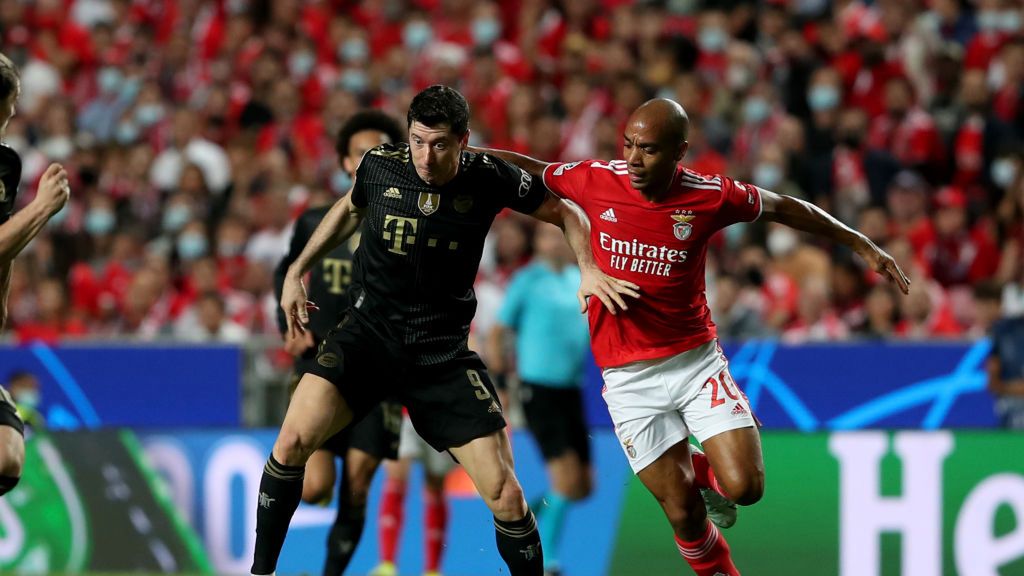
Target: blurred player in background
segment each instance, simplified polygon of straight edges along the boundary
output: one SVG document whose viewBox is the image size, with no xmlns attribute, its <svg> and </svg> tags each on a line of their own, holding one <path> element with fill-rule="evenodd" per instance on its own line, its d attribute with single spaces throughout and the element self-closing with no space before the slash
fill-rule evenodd
<svg viewBox="0 0 1024 576">
<path fill-rule="evenodd" d="M 700 489 L 725 526 L 735 521 L 733 503 L 748 505 L 759 501 L 764 491 L 764 467 L 756 421 L 747 400 L 729 374 L 727 361 L 719 346 L 705 295 L 705 261 L 708 239 L 729 224 L 761 219 L 777 222 L 842 243 L 855 251 L 875 270 L 907 292 L 910 284 L 893 259 L 865 236 L 850 229 L 814 205 L 718 175 L 700 174 L 679 166 L 688 148 L 689 117 L 677 102 L 657 98 L 640 106 L 628 119 L 623 137 L 623 160 L 549 164 L 508 152 L 482 151 L 499 156 L 542 178 L 549 189 L 579 205 L 590 217 L 595 258 L 604 272 L 619 275 L 640 285 L 643 296 L 628 312 L 613 316 L 595 307 L 590 310 L 592 346 L 605 381 L 603 394 L 623 449 L 635 473 L 660 503 L 673 528 L 677 549 L 699 576 L 738 575 L 725 539 L 709 522 Z M 694 435 L 708 455 L 691 451 L 687 437 Z"/>
<path fill-rule="evenodd" d="M 380 562 L 370 576 L 394 576 L 398 574 L 396 561 L 404 517 L 404 500 L 413 460 L 420 460 L 424 470 L 424 549 L 425 555 L 424 576 L 439 576 L 446 536 L 448 512 L 445 483 L 448 474 L 456 465 L 448 454 L 434 450 L 416 432 L 408 416 L 403 419 L 398 461 L 384 463 L 386 479 L 381 498 L 379 529 Z"/>
<path fill-rule="evenodd" d="M 548 472 L 550 487 L 536 511 L 545 555 L 545 575 L 560 575 L 559 545 L 565 518 L 571 503 L 590 496 L 593 482 L 588 431 L 585 421 L 581 389 L 586 351 L 589 341 L 586 322 L 573 295 L 581 277 L 572 252 L 557 228 L 542 224 L 535 229 L 533 262 L 513 275 L 488 343 L 491 366 L 496 373 L 515 372 L 518 376 L 521 402 L 528 426 L 539 446 Z M 505 363 L 506 342 L 514 337 L 514 363 Z"/>
<path fill-rule="evenodd" d="M 369 488 L 374 474 L 383 459 L 397 457 L 401 411 L 400 405 L 384 402 L 377 406 L 359 423 L 327 439 L 322 448 L 314 452 L 307 463 L 301 498 L 308 503 L 326 504 L 330 502 L 335 483 L 335 456 L 342 458 L 342 471 L 338 489 L 338 513 L 328 536 L 324 576 L 341 575 L 351 560 L 362 534 Z M 348 241 L 337 246 L 313 267 L 309 279 L 309 296 L 319 307 L 311 314 L 309 329 L 300 333 L 289 333 L 283 311 L 279 313 L 279 324 L 285 339 L 285 349 L 297 359 L 295 384 L 315 358 L 317 348 L 329 331 L 334 327 L 349 304 L 347 293 L 352 276 L 352 258 L 360 237 L 357 231 Z M 385 143 L 395 144 L 403 140 L 403 131 L 396 120 L 382 112 L 364 111 L 354 115 L 343 125 L 337 137 L 336 148 L 342 169 L 352 175 L 366 151 Z M 297 258 L 330 206 L 307 209 L 297 220 L 289 251 L 275 271 L 275 287 L 279 298 L 288 268 Z"/>
<path fill-rule="evenodd" d="M 409 144 L 383 145 L 368 151 L 357 169 L 353 190 L 334 204 L 286 274 L 281 299 L 291 338 L 308 323 L 307 296 L 302 280 L 304 273 L 364 224 L 360 246 L 353 259 L 352 303 L 339 324 L 328 334 L 295 391 L 260 484 L 253 574 L 273 574 L 290 520 L 300 499 L 306 460 L 329 437 L 362 418 L 384 398 L 395 395 L 406 408 L 418 432 L 436 451 L 449 451 L 462 463 L 493 515 L 498 550 L 513 576 L 541 574 L 543 558 L 535 521 L 516 478 L 502 410 L 483 362 L 466 344 L 476 304 L 473 288 L 486 235 L 495 216 L 507 207 L 562 226 L 584 268 L 579 298 L 594 293 L 609 307 L 625 305 L 619 292 L 631 292 L 629 286 L 602 274 L 593 263 L 585 218 L 569 205 L 546 192 L 540 182 L 502 160 L 467 152 L 469 108 L 465 98 L 452 88 L 435 85 L 415 95 L 408 112 Z"/>
<path fill-rule="evenodd" d="M 21 178 L 22 164 L 15 150 L 0 144 L 0 330 L 6 325 L 8 296 L 14 259 L 41 230 L 48 220 L 64 206 L 68 199 L 70 191 L 67 174 L 61 165 L 54 163 L 47 168 L 40 180 L 35 198 L 16 214 L 12 214 Z M 0 386 L 0 495 L 9 492 L 19 482 L 24 456 L 24 427 L 10 394 Z M 8 123 L 15 113 L 15 107 L 20 91 L 20 81 L 17 69 L 6 55 L 0 54 L 0 140 L 4 137 Z"/>
</svg>

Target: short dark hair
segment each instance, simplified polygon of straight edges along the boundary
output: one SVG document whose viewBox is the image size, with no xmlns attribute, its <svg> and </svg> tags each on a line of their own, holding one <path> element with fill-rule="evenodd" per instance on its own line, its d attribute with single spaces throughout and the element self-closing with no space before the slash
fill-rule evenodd
<svg viewBox="0 0 1024 576">
<path fill-rule="evenodd" d="M 0 53 L 0 100 L 6 100 L 16 91 L 19 81 L 19 74 L 15 65 L 6 55 Z"/>
<path fill-rule="evenodd" d="M 398 121 L 390 115 L 378 110 L 365 110 L 355 114 L 345 122 L 339 131 L 336 141 L 336 151 L 340 157 L 347 157 L 351 140 L 357 133 L 368 130 L 383 132 L 393 144 L 405 141 L 405 132 Z"/>
<path fill-rule="evenodd" d="M 446 123 L 453 133 L 461 137 L 467 133 L 470 113 L 468 103 L 463 95 L 453 88 L 442 85 L 433 85 L 417 94 L 413 99 L 410 105 L 407 118 L 409 128 L 414 121 L 429 127 L 434 128 Z"/>
</svg>

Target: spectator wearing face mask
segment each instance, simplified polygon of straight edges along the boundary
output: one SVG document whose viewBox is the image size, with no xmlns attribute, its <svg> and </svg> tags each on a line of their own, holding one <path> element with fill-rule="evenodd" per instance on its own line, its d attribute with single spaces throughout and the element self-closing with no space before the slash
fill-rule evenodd
<svg viewBox="0 0 1024 576">
<path fill-rule="evenodd" d="M 46 421 L 41 409 L 41 401 L 40 386 L 37 377 L 30 372 L 18 370 L 10 374 L 5 386 L 13 399 L 19 415 L 26 426 L 37 431 L 46 428 Z"/>
</svg>

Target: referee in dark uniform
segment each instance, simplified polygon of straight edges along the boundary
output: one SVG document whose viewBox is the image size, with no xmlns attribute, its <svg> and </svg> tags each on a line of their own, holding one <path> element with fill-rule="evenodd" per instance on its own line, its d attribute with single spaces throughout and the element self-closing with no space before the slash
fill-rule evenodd
<svg viewBox="0 0 1024 576">
<path fill-rule="evenodd" d="M 14 259 L 41 230 L 48 220 L 64 206 L 70 193 L 67 175 L 60 164 L 51 164 L 42 175 L 35 198 L 19 212 L 13 213 L 22 171 L 21 159 L 15 151 L 5 145 L 0 145 L 0 330 L 5 326 L 7 317 L 6 308 Z M 24 427 L 9 393 L 0 386 L 0 495 L 9 492 L 19 482 L 24 456 Z M 0 53 L 0 138 L 4 137 L 8 123 L 15 113 L 15 107 L 20 91 L 20 79 L 16 68 L 9 58 Z"/>
<path fill-rule="evenodd" d="M 365 521 L 366 504 L 373 475 L 384 458 L 396 459 L 402 418 L 401 406 L 393 402 L 383 402 L 372 409 L 362 421 L 329 438 L 307 463 L 302 492 L 303 500 L 310 503 L 329 503 L 335 484 L 335 455 L 343 460 L 341 481 L 338 485 L 338 506 L 336 519 L 328 535 L 326 559 L 323 572 L 324 576 L 340 576 L 349 564 L 361 537 Z M 296 359 L 295 384 L 314 362 L 317 348 L 348 306 L 348 291 L 352 276 L 352 258 L 361 236 L 357 233 L 329 253 L 312 268 L 308 283 L 310 299 L 319 306 L 310 316 L 309 331 L 289 337 L 285 314 L 279 309 L 279 326 L 286 339 L 286 348 Z M 383 143 L 397 143 L 404 140 L 403 130 L 395 119 L 380 111 L 365 111 L 356 114 L 343 125 L 337 137 L 336 148 L 342 169 L 352 175 L 366 151 Z M 296 221 L 289 252 L 275 270 L 275 289 L 279 299 L 288 268 L 294 262 L 329 209 L 330 205 L 308 209 Z"/>
<path fill-rule="evenodd" d="M 550 194 L 525 172 L 499 159 L 467 151 L 469 110 L 463 95 L 446 86 L 432 86 L 414 97 L 408 113 L 409 144 L 383 145 L 368 152 L 357 170 L 353 191 L 333 205 L 286 276 L 282 300 L 290 331 L 304 331 L 307 298 L 301 279 L 304 272 L 363 225 L 360 246 L 354 257 L 349 309 L 319 347 L 315 363 L 300 381 L 263 474 L 259 497 L 253 574 L 272 574 L 300 493 L 305 462 L 324 440 L 353 422 L 359 422 L 381 399 L 394 395 L 404 404 L 418 433 L 438 451 L 448 451 L 461 462 L 493 515 L 498 550 L 513 576 L 543 574 L 543 558 L 536 523 L 515 476 L 502 410 L 492 383 L 480 358 L 467 347 L 469 327 L 477 304 L 472 288 L 488 230 L 496 214 L 507 207 L 562 226 L 582 266 L 581 293 L 597 295 L 609 308 L 626 307 L 619 293 L 634 293 L 629 285 L 600 274 L 590 252 L 587 221 L 574 208 Z"/>
</svg>

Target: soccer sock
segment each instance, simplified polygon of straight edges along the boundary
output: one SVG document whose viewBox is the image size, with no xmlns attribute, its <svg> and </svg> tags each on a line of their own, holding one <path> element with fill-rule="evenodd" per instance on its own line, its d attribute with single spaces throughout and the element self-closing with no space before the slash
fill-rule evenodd
<svg viewBox="0 0 1024 576">
<path fill-rule="evenodd" d="M 254 559 L 251 574 L 266 575 L 271 574 L 275 571 L 278 558 L 285 539 L 290 521 L 301 499 L 304 472 L 305 466 L 288 466 L 281 464 L 271 455 L 266 463 L 260 484 Z"/>
<path fill-rule="evenodd" d="M 536 521 L 532 512 L 528 509 L 526 514 L 521 520 L 507 522 L 494 518 L 497 546 L 500 554 L 507 565 L 511 576 L 543 576 L 543 555 L 540 537 L 538 533 Z"/>
<path fill-rule="evenodd" d="M 444 496 L 425 491 L 424 497 L 425 511 L 425 572 L 439 571 L 447 524 L 447 503 Z"/>
<path fill-rule="evenodd" d="M 725 539 L 713 523 L 706 522 L 707 528 L 703 536 L 694 541 L 685 541 L 676 536 L 675 541 L 679 552 L 698 576 L 741 576 L 731 558 L 730 549 Z"/>
<path fill-rule="evenodd" d="M 347 468 L 342 468 L 342 480 L 339 484 L 339 501 L 337 516 L 328 536 L 327 545 L 327 556 L 323 572 L 324 576 L 341 576 L 349 564 L 361 538 L 365 522 L 366 502 L 358 506 L 352 503 L 352 498 Z"/>
<path fill-rule="evenodd" d="M 380 557 L 383 562 L 395 563 L 398 540 L 402 527 L 404 510 L 403 505 L 405 490 L 405 486 L 403 482 L 389 478 L 385 483 L 381 500 L 379 523 Z"/>
<path fill-rule="evenodd" d="M 565 517 L 570 503 L 568 499 L 554 491 L 550 491 L 544 498 L 545 507 L 539 511 L 537 522 L 541 537 L 542 547 L 545 559 L 544 563 L 546 568 L 551 568 L 559 565 L 558 553 L 560 540 Z"/>
<path fill-rule="evenodd" d="M 711 467 L 708 459 L 705 454 L 697 452 L 691 452 L 692 466 L 695 473 L 695 485 L 699 488 L 708 488 L 713 490 L 727 499 L 729 499 L 728 495 L 719 483 Z"/>
</svg>

